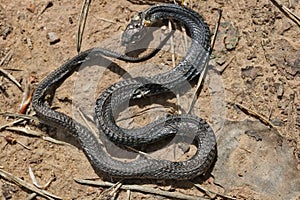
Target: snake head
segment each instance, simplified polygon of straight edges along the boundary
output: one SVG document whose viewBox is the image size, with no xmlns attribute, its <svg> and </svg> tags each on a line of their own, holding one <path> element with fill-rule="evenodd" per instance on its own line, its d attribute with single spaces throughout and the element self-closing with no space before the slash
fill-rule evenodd
<svg viewBox="0 0 300 200">
<path fill-rule="evenodd" d="M 145 13 L 141 12 L 136 15 L 136 16 L 132 18 L 130 22 L 127 26 L 125 30 L 122 35 L 121 41 L 121 45 L 126 46 L 130 44 L 134 44 L 138 42 L 143 39 L 143 38 L 146 34 L 147 30 L 147 23 L 144 19 L 144 14 Z"/>
</svg>

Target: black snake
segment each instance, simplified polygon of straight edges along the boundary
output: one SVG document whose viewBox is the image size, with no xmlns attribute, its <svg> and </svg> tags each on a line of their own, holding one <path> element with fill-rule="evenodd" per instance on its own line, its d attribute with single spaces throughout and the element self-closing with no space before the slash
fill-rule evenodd
<svg viewBox="0 0 300 200">
<path fill-rule="evenodd" d="M 125 80 L 112 85 L 103 92 L 98 98 L 96 102 L 95 113 L 95 121 L 101 135 L 105 134 L 113 141 L 119 144 L 130 146 L 135 146 L 155 142 L 169 136 L 173 136 L 180 132 L 193 133 L 195 143 L 197 150 L 195 154 L 189 160 L 178 162 L 145 158 L 138 159 L 130 162 L 123 162 L 113 158 L 106 152 L 98 141 L 95 135 L 91 133 L 89 129 L 65 114 L 55 111 L 50 107 L 45 99 L 47 94 L 52 90 L 55 90 L 66 79 L 74 72 L 79 69 L 79 65 L 96 56 L 106 56 L 130 62 L 139 62 L 147 59 L 147 56 L 140 58 L 135 58 L 119 54 L 109 50 L 101 48 L 94 48 L 83 52 L 73 58 L 54 71 L 43 80 L 37 87 L 33 96 L 32 104 L 36 114 L 42 122 L 65 130 L 75 137 L 79 142 L 85 154 L 95 170 L 98 174 L 107 175 L 111 177 L 132 178 L 169 179 L 190 179 L 206 172 L 211 165 L 216 155 L 216 141 L 214 133 L 208 124 L 203 120 L 195 116 L 186 114 L 182 115 L 169 115 L 161 118 L 141 128 L 133 129 L 127 129 L 117 126 L 114 117 L 130 99 L 139 98 L 149 95 L 158 95 L 167 91 L 176 89 L 181 86 L 184 82 L 192 80 L 201 73 L 210 56 L 210 33 L 207 25 L 199 14 L 190 9 L 174 4 L 163 4 L 150 7 L 137 15 L 126 28 L 122 39 L 123 43 L 132 43 L 141 39 L 139 34 L 148 27 L 159 21 L 170 19 L 183 24 L 192 40 L 191 45 L 186 55 L 175 68 L 167 72 L 150 77 L 139 77 Z"/>
</svg>

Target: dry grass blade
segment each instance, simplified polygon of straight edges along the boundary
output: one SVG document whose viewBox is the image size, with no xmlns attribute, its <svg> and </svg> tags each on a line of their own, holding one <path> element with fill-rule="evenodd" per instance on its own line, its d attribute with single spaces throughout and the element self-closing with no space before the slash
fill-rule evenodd
<svg viewBox="0 0 300 200">
<path fill-rule="evenodd" d="M 0 127 L 0 131 L 4 129 L 6 130 L 13 131 L 21 132 L 22 133 L 31 136 L 39 137 L 46 141 L 51 142 L 55 144 L 62 145 L 68 145 L 73 146 L 68 143 L 57 140 L 50 137 L 45 136 L 44 137 L 42 133 L 32 130 L 22 127 L 11 127 L 13 126 L 24 121 L 26 119 L 34 120 L 39 121 L 38 118 L 32 116 L 20 114 L 8 113 L 0 113 L 0 115 L 8 116 L 13 117 L 22 117 L 22 119 L 19 119 L 10 123 L 4 125 Z"/>
<path fill-rule="evenodd" d="M 122 183 L 120 182 L 118 182 L 111 187 L 106 190 L 102 193 L 101 194 L 99 198 L 97 199 L 115 199 L 118 191 L 119 191 L 121 186 L 122 186 Z"/>
<path fill-rule="evenodd" d="M 0 175 L 2 178 L 14 183 L 19 186 L 22 187 L 26 188 L 26 189 L 31 191 L 47 199 L 53 200 L 56 199 L 62 199 L 62 198 L 52 194 L 44 190 L 42 190 L 37 188 L 33 185 L 29 183 L 28 183 L 21 179 L 1 169 L 0 170 Z"/>
<path fill-rule="evenodd" d="M 174 43 L 174 39 L 173 34 L 170 38 L 171 47 L 171 51 L 172 57 L 171 56 L 172 62 L 173 67 L 172 65 L 173 69 L 174 68 L 176 67 L 175 58 L 175 52 Z M 171 33 L 172 31 L 172 23 L 170 20 L 168 23 L 169 32 Z"/>
<path fill-rule="evenodd" d="M 13 126 L 24 121 L 26 119 L 19 119 L 14 121 L 1 126 L 0 127 L 0 131 L 1 131 L 6 128 L 9 127 Z"/>
<path fill-rule="evenodd" d="M 78 30 L 76 36 L 76 42 L 77 52 L 79 53 L 81 48 L 82 38 L 85 26 L 88 13 L 90 2 L 91 4 L 91 0 L 84 0 L 80 13 L 78 21 Z"/>
<path fill-rule="evenodd" d="M 130 200 L 131 198 L 131 192 L 132 191 L 128 190 L 126 192 L 126 200 Z"/>
<path fill-rule="evenodd" d="M 46 183 L 47 184 L 41 185 L 38 183 L 34 174 L 31 167 L 29 165 L 29 174 L 32 181 L 35 186 L 40 189 L 45 189 L 56 179 L 55 176 L 51 176 L 53 177 Z"/>
<path fill-rule="evenodd" d="M 81 117 L 84 121 L 87 126 L 89 127 L 90 131 L 91 131 L 95 134 L 97 134 L 93 131 L 95 130 L 93 129 L 88 121 L 88 117 L 82 112 L 80 108 L 77 109 Z"/>
<path fill-rule="evenodd" d="M 124 146 L 124 148 L 125 148 L 140 155 L 145 157 L 149 159 L 151 158 L 154 159 L 151 157 L 152 156 L 144 152 L 138 150 L 132 147 L 128 146 Z"/>
<path fill-rule="evenodd" d="M 198 188 L 202 191 L 203 191 L 208 194 L 210 194 L 208 193 L 214 194 L 225 199 L 231 200 L 235 200 L 238 199 L 227 195 L 222 194 L 209 190 L 207 190 L 207 189 L 203 187 L 199 184 L 194 183 L 194 186 Z"/>
<path fill-rule="evenodd" d="M 196 89 L 194 93 L 192 98 L 192 102 L 188 110 L 188 113 L 190 113 L 195 103 L 197 98 L 196 97 L 199 92 L 199 90 L 202 84 L 203 79 L 207 69 L 208 63 L 204 66 L 202 73 L 201 73 L 197 84 Z M 213 49 L 215 43 L 217 32 L 219 28 L 221 18 L 222 14 L 222 10 L 219 9 L 218 11 L 218 15 L 219 14 L 217 23 L 214 34 L 211 44 L 211 48 Z"/>
<path fill-rule="evenodd" d="M 46 141 L 51 142 L 55 144 L 61 145 L 65 145 L 72 146 L 72 145 L 66 142 L 60 141 L 53 138 L 47 136 L 43 136 L 42 139 Z"/>
<path fill-rule="evenodd" d="M 2 66 L 5 62 L 11 58 L 12 54 L 10 51 L 2 58 L 2 60 L 0 62 L 0 66 Z"/>
<path fill-rule="evenodd" d="M 30 115 L 15 113 L 11 113 L 5 112 L 7 113 L 0 113 L 0 115 L 6 116 L 7 117 L 20 118 L 26 120 L 33 120 L 38 122 L 39 120 L 38 118 Z"/>
<path fill-rule="evenodd" d="M 220 9 L 216 10 L 218 11 L 218 18 L 217 22 L 213 36 L 212 40 L 211 41 L 211 48 L 213 49 L 215 44 L 217 33 L 219 29 L 220 24 L 222 15 L 222 10 Z"/>
<path fill-rule="evenodd" d="M 35 186 L 40 189 L 42 189 L 39 185 L 33 172 L 31 167 L 29 165 L 29 175 L 34 185 Z"/>
<path fill-rule="evenodd" d="M 0 74 L 4 74 L 2 75 L 6 77 L 11 81 L 23 92 L 23 90 L 20 84 L 10 73 L 5 70 L 1 68 L 0 69 Z M 10 53 L 12 52 L 8 52 L 2 60 L 1 59 L 0 66 L 2 66 L 4 64 L 7 59 L 8 61 L 8 58 L 10 58 L 12 54 Z"/>
<path fill-rule="evenodd" d="M 188 38 L 185 27 L 183 26 L 182 25 L 181 30 L 183 34 L 183 49 L 184 47 L 183 52 L 185 52 L 186 54 L 187 50 L 188 42 Z"/>
<path fill-rule="evenodd" d="M 6 130 L 20 132 L 30 136 L 41 137 L 43 134 L 39 132 L 25 128 L 26 127 L 8 127 L 4 129 Z"/>
<path fill-rule="evenodd" d="M 164 191 L 143 186 L 137 185 L 122 185 L 121 184 L 120 189 L 127 190 L 142 192 L 158 195 L 166 197 L 179 199 L 192 200 L 199 200 L 206 199 L 206 198 L 187 195 L 177 192 L 172 192 Z M 115 185 L 115 184 L 109 182 L 105 182 L 86 180 L 78 179 L 74 179 L 77 183 L 91 185 L 103 187 L 111 187 Z"/>
<path fill-rule="evenodd" d="M 55 144 L 62 145 L 66 145 L 73 146 L 68 143 L 61 141 L 55 139 L 44 135 L 43 133 L 39 132 L 23 127 L 12 127 L 15 125 L 24 121 L 25 120 L 33 120 L 38 121 L 40 120 L 36 117 L 29 115 L 20 114 L 14 113 L 0 113 L 0 115 L 12 117 L 18 117 L 22 119 L 19 119 L 10 123 L 0 126 L 0 131 L 5 129 L 6 130 L 20 132 L 29 136 L 39 137 L 44 140 Z"/>
<path fill-rule="evenodd" d="M 4 129 L 6 130 L 20 132 L 27 135 L 31 136 L 40 137 L 44 140 L 55 144 L 62 145 L 66 145 L 73 146 L 68 143 L 57 140 L 47 136 L 43 136 L 43 134 L 33 130 L 27 129 L 23 127 L 9 127 L 17 122 L 21 122 L 19 120 L 23 120 L 24 119 L 20 119 L 18 120 L 9 124 L 5 125 L 1 127 L 0 126 L 0 130 Z"/>
<path fill-rule="evenodd" d="M 283 14 L 289 18 L 300 27 L 300 18 L 288 9 L 288 8 L 278 1 L 276 0 L 270 0 L 282 13 L 283 11 Z"/>
<path fill-rule="evenodd" d="M 161 106 L 153 106 L 149 108 L 144 108 L 140 111 L 139 111 L 133 115 L 127 117 L 119 118 L 118 117 L 117 122 L 119 122 L 131 119 L 137 117 L 138 117 L 148 112 L 148 111 L 155 110 L 155 112 L 165 113 L 166 112 L 165 108 L 167 108 L 170 110 L 167 112 L 173 113 L 175 112 L 174 108 L 170 106 L 164 106 L 164 108 L 161 108 Z"/>
<path fill-rule="evenodd" d="M 4 74 L 2 75 L 6 77 L 11 81 L 23 92 L 23 90 L 20 83 L 8 72 L 5 70 L 1 68 L 0 69 L 0 74 Z"/>
<path fill-rule="evenodd" d="M 273 128 L 278 131 L 279 135 L 279 136 L 283 137 L 282 135 L 276 127 L 272 122 L 262 115 L 242 105 L 238 103 L 230 103 L 237 106 L 240 110 L 249 115 L 254 117 L 260 121 L 264 124 Z"/>
</svg>

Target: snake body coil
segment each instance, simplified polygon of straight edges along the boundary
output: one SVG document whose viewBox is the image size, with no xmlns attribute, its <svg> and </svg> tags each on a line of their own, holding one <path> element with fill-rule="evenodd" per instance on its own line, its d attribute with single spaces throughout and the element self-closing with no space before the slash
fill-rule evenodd
<svg viewBox="0 0 300 200">
<path fill-rule="evenodd" d="M 193 79 L 200 74 L 209 58 L 210 52 L 210 37 L 208 27 L 200 15 L 189 9 L 173 4 L 164 4 L 151 7 L 138 15 L 128 26 L 123 36 L 123 43 L 129 43 L 140 38 L 137 29 L 143 29 L 146 23 L 152 25 L 158 20 L 172 19 L 182 23 L 185 27 L 192 40 L 191 45 L 186 55 L 178 65 L 173 69 L 167 72 L 150 77 L 141 77 L 125 80 L 112 85 L 102 93 L 96 101 L 95 114 L 95 122 L 99 130 L 99 134 L 108 136 L 110 140 L 123 145 L 134 146 L 155 142 L 163 138 L 182 132 L 193 133 L 194 139 L 197 149 L 196 153 L 188 160 L 180 162 L 173 162 L 165 160 L 148 159 L 144 158 L 129 162 L 122 162 L 111 157 L 102 147 L 99 143 L 95 135 L 91 133 L 89 129 L 65 114 L 52 110 L 45 100 L 46 95 L 51 89 L 55 89 L 79 67 L 83 63 L 94 56 L 106 56 L 130 62 L 138 62 L 148 58 L 134 58 L 116 53 L 106 49 L 96 48 L 88 50 L 76 56 L 50 74 L 39 84 L 34 93 L 32 103 L 37 115 L 44 123 L 64 129 L 74 136 L 79 142 L 85 154 L 97 173 L 107 175 L 111 177 L 132 178 L 171 179 L 190 179 L 206 172 L 211 165 L 216 155 L 216 142 L 214 134 L 209 125 L 203 120 L 195 116 L 189 115 L 179 115 L 167 116 L 157 120 L 141 128 L 135 129 L 125 129 L 117 126 L 113 116 L 115 111 L 119 111 L 124 104 L 133 98 L 139 98 L 144 95 L 150 95 L 163 93 L 167 90 L 173 90 L 179 87 L 185 82 Z"/>
</svg>

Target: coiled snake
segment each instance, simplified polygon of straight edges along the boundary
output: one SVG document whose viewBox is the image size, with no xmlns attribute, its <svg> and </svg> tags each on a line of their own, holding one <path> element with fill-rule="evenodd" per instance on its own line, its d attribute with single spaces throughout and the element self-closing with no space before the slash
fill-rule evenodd
<svg viewBox="0 0 300 200">
<path fill-rule="evenodd" d="M 34 109 L 37 115 L 43 123 L 66 130 L 78 140 L 85 154 L 95 170 L 98 174 L 107 175 L 111 177 L 132 178 L 167 179 L 190 179 L 206 172 L 211 165 L 216 155 L 216 141 L 214 133 L 208 124 L 203 120 L 195 116 L 186 114 L 182 115 L 169 115 L 151 123 L 142 128 L 132 129 L 127 129 L 117 126 L 113 116 L 118 111 L 131 99 L 136 98 L 141 98 L 148 95 L 158 95 L 167 91 L 176 89 L 181 86 L 184 82 L 192 80 L 200 74 L 209 58 L 210 52 L 210 35 L 209 28 L 199 14 L 190 9 L 173 4 L 163 4 L 150 7 L 137 15 L 126 28 L 122 38 L 123 44 L 137 42 L 140 40 L 140 33 L 160 20 L 166 20 L 171 19 L 179 22 L 183 24 L 192 40 L 191 45 L 186 55 L 175 68 L 167 72 L 150 77 L 141 77 L 129 79 L 114 84 L 105 90 L 99 97 L 96 102 L 95 113 L 95 121 L 101 135 L 105 134 L 113 141 L 119 144 L 130 146 L 136 146 L 156 142 L 166 137 L 175 135 L 180 132 L 194 133 L 194 140 L 197 150 L 195 154 L 189 160 L 178 162 L 145 158 L 138 159 L 130 162 L 125 162 L 112 158 L 103 148 L 89 129 L 75 120 L 65 114 L 53 110 L 45 100 L 46 96 L 50 91 L 59 87 L 61 83 L 77 70 L 81 64 L 95 56 L 106 56 L 130 62 L 139 62 L 147 59 L 147 57 L 135 58 L 119 54 L 109 50 L 100 48 L 94 48 L 83 52 L 73 58 L 54 71 L 43 80 L 37 87 L 34 93 L 32 103 Z"/>
</svg>

